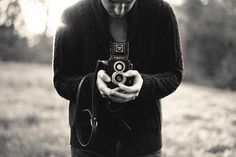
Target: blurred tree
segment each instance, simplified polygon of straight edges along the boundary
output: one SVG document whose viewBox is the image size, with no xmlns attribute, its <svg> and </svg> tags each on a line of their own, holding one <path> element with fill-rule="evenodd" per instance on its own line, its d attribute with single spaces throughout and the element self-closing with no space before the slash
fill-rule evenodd
<svg viewBox="0 0 236 157">
<path fill-rule="evenodd" d="M 49 1 L 47 0 L 37 0 L 38 3 L 43 6 L 44 10 L 46 13 L 45 27 L 44 31 L 40 34 L 36 36 L 35 36 L 37 43 L 31 49 L 31 53 L 34 54 L 35 61 L 42 63 L 51 63 L 52 56 L 53 38 L 49 32 L 48 26 L 49 22 L 48 20 L 50 8 L 49 7 Z"/>
<path fill-rule="evenodd" d="M 1 0 L 0 2 L 2 3 L 0 11 L 1 25 L 1 29 L 7 30 L 7 33 L 9 33 L 13 36 L 17 35 L 16 34 L 15 29 L 15 25 L 17 18 L 21 11 L 21 9 L 18 0 L 9 1 L 5 0 Z M 5 4 L 4 6 L 3 4 L 4 2 Z M 1 37 L 3 37 L 2 35 Z M 4 7 L 5 6 L 5 9 Z"/>
<path fill-rule="evenodd" d="M 28 49 L 27 39 L 21 37 L 16 29 L 16 23 L 19 23 L 20 25 L 24 25 L 23 21 L 18 21 L 21 14 L 21 10 L 20 5 L 18 0 L 1 0 L 0 3 L 0 53 L 0 59 L 3 60 L 18 60 L 24 56 L 23 53 L 28 50 L 27 47 Z"/>
<path fill-rule="evenodd" d="M 232 0 L 223 1 L 217 0 L 186 0 L 182 7 L 184 11 L 188 16 L 188 21 L 184 24 L 186 28 L 187 33 L 185 33 L 185 45 L 184 49 L 185 53 L 186 77 L 187 80 L 193 80 L 202 83 L 209 83 L 221 87 L 233 89 L 236 89 L 236 71 L 234 70 L 236 66 L 236 47 L 235 43 L 236 39 L 236 25 L 235 21 L 236 17 L 236 1 Z"/>
<path fill-rule="evenodd" d="M 41 34 L 30 37 L 23 37 L 19 32 L 19 30 L 25 28 L 25 25 L 19 0 L 0 0 L 0 60 L 7 61 L 11 60 L 12 61 L 21 61 L 34 62 L 49 63 L 51 62 L 52 46 L 52 37 L 48 33 L 48 20 L 46 20 L 45 26 L 46 26 L 45 30 Z M 38 0 L 34 2 L 39 4 L 37 5 L 42 5 L 48 17 L 49 9 L 49 0 Z M 32 40 L 36 41 L 34 45 L 30 47 L 28 43 Z"/>
</svg>

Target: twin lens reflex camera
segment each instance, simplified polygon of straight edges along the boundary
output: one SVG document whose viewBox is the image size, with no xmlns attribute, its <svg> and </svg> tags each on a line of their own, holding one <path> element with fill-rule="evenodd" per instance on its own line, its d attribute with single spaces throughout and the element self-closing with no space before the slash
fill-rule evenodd
<svg viewBox="0 0 236 157">
<path fill-rule="evenodd" d="M 129 70 L 134 68 L 133 67 L 133 66 L 129 59 L 128 60 L 129 54 L 129 43 L 127 42 L 110 42 L 110 57 L 107 62 L 106 67 L 106 73 L 110 76 L 112 81 L 108 85 L 109 88 L 114 88 L 118 86 L 118 83 L 125 84 L 123 85 L 131 86 L 133 83 L 133 78 L 124 76 L 124 73 Z"/>
</svg>

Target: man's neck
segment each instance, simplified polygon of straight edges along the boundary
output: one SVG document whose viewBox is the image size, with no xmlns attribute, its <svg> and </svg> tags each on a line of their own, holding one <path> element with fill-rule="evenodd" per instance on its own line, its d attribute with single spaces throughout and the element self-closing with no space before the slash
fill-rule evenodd
<svg viewBox="0 0 236 157">
<path fill-rule="evenodd" d="M 125 42 L 127 39 L 127 23 L 126 18 L 125 16 L 120 18 L 115 18 L 110 16 L 109 19 L 109 31 L 111 34 L 113 38 L 116 42 Z"/>
</svg>

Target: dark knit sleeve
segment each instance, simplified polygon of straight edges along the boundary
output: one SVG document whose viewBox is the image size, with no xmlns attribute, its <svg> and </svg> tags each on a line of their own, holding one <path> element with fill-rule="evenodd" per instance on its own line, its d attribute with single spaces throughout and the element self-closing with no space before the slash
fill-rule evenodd
<svg viewBox="0 0 236 157">
<path fill-rule="evenodd" d="M 59 95 L 68 100 L 74 101 L 76 97 L 78 85 L 82 79 L 86 74 L 83 73 L 82 66 L 82 59 L 81 55 L 83 50 L 82 45 L 80 40 L 79 42 L 79 38 L 74 39 L 70 34 L 73 34 L 73 23 L 67 19 L 69 15 L 65 12 L 62 17 L 62 22 L 61 26 L 59 26 L 57 30 L 54 38 L 53 61 L 53 70 L 54 74 L 53 78 L 54 86 Z M 91 87 L 91 86 L 93 79 L 93 73 L 90 73 L 84 82 L 85 86 L 87 86 L 86 89 L 92 88 Z M 76 40 L 75 44 L 77 45 L 73 44 L 72 40 Z"/>
<path fill-rule="evenodd" d="M 162 52 L 160 53 L 167 54 L 169 55 L 165 59 L 165 63 L 162 68 L 162 72 L 158 72 L 154 74 L 141 74 L 142 77 L 144 81 L 140 93 L 140 97 L 154 97 L 158 99 L 162 98 L 170 94 L 175 91 L 180 84 L 182 80 L 183 74 L 183 66 L 181 50 L 179 33 L 176 18 L 172 9 L 168 3 L 164 2 L 163 11 L 163 17 L 161 17 L 163 24 L 164 31 L 162 39 L 161 39 L 163 43 Z"/>
</svg>

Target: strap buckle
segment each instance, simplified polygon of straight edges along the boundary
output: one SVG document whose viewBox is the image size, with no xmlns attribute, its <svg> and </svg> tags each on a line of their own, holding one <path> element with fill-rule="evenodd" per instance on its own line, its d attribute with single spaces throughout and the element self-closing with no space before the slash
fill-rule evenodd
<svg viewBox="0 0 236 157">
<path fill-rule="evenodd" d="M 90 123 L 92 127 L 97 127 L 98 125 L 97 118 L 96 117 L 92 117 L 90 120 Z"/>
</svg>

